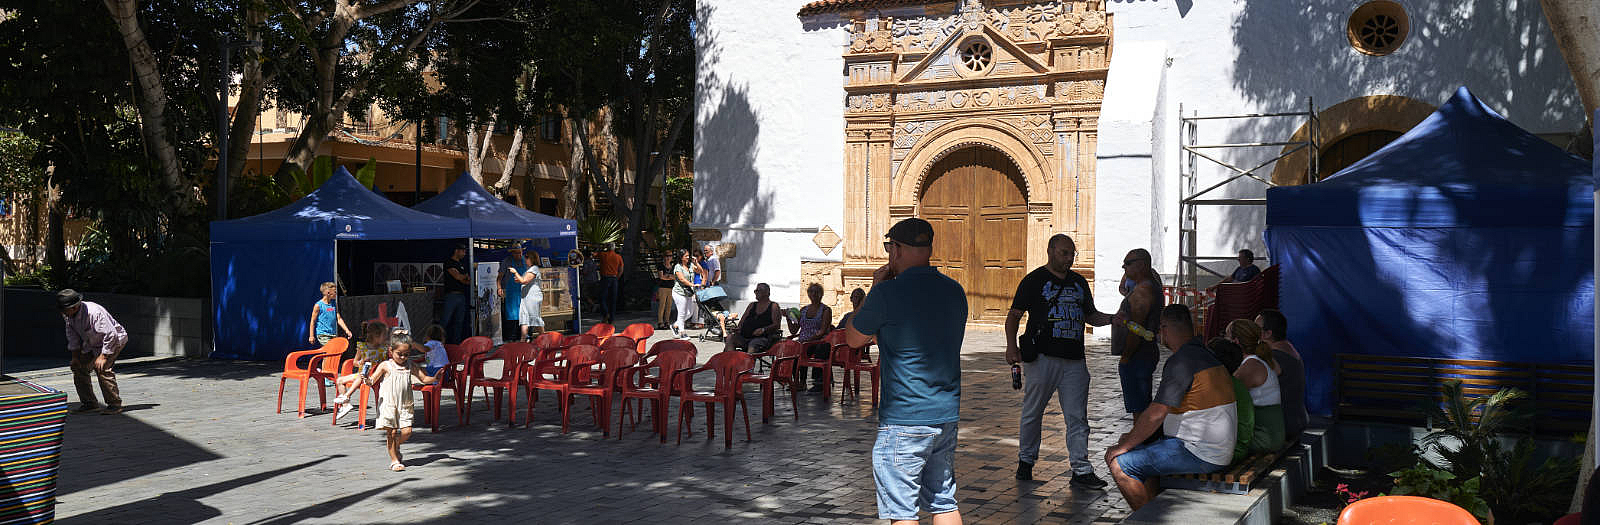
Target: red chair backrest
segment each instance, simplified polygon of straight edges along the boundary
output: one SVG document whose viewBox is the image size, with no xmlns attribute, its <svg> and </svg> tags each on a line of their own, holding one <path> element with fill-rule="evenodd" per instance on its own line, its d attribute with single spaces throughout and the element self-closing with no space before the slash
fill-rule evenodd
<svg viewBox="0 0 1600 525">
<path fill-rule="evenodd" d="M 626 348 L 633 351 L 636 347 L 633 339 L 624 335 L 615 335 L 602 342 L 601 349 L 620 348 Z"/>
<path fill-rule="evenodd" d="M 534 340 L 533 344 L 540 349 L 555 348 L 560 347 L 564 337 L 560 332 L 551 331 L 542 333 Z"/>
<path fill-rule="evenodd" d="M 622 335 L 626 336 L 635 341 L 643 341 L 654 335 L 654 327 L 647 323 L 635 323 L 626 327 L 622 333 Z"/>
<path fill-rule="evenodd" d="M 593 335 L 585 333 L 585 334 L 568 335 L 563 337 L 560 343 L 560 347 L 569 347 L 579 345 L 591 345 L 598 346 L 600 340 Z"/>
<path fill-rule="evenodd" d="M 575 345 L 564 350 L 563 354 L 565 358 L 567 370 L 574 370 L 601 363 L 600 356 L 600 349 L 593 345 Z M 580 374 L 569 374 L 565 376 L 569 383 L 584 379 Z"/>
<path fill-rule="evenodd" d="M 693 352 L 679 348 L 669 348 L 661 350 L 647 366 L 658 367 L 661 388 L 676 387 L 677 381 L 675 375 L 677 371 L 695 367 L 696 357 Z"/>
<path fill-rule="evenodd" d="M 715 373 L 715 392 L 720 395 L 736 392 L 741 386 L 740 379 L 743 374 L 750 371 L 754 366 L 754 357 L 745 352 L 737 351 L 725 351 L 714 355 L 710 358 L 707 364 Z"/>
<path fill-rule="evenodd" d="M 617 347 L 605 348 L 601 350 L 600 358 L 605 370 L 605 376 L 601 382 L 610 385 L 615 379 L 615 373 L 621 369 L 635 365 L 639 360 L 640 356 L 631 347 Z"/>
<path fill-rule="evenodd" d="M 470 353 L 480 353 L 488 351 L 492 349 L 494 344 L 491 338 L 484 336 L 474 336 L 466 339 L 459 345 Z"/>
<path fill-rule="evenodd" d="M 666 350 L 680 350 L 687 351 L 692 358 L 697 358 L 697 349 L 692 342 L 680 339 L 668 339 L 659 341 L 652 346 L 646 355 L 646 359 L 655 356 Z"/>
<path fill-rule="evenodd" d="M 320 348 L 322 355 L 326 356 L 320 362 L 320 372 L 330 374 L 337 374 L 340 363 L 339 357 L 345 352 L 349 343 L 347 338 L 338 337 L 331 340 Z"/>
<path fill-rule="evenodd" d="M 617 331 L 613 325 L 606 323 L 597 323 L 590 328 L 585 334 L 593 335 L 598 339 L 605 339 L 610 337 Z"/>
<path fill-rule="evenodd" d="M 1468 511 L 1451 503 L 1434 499 L 1411 496 L 1379 496 L 1358 501 L 1347 506 L 1341 513 L 1337 522 L 1341 525 L 1362 525 L 1376 523 L 1403 525 L 1415 524 L 1420 525 L 1462 525 L 1477 524 L 1478 520 Z"/>
<path fill-rule="evenodd" d="M 800 356 L 804 350 L 804 345 L 796 341 L 790 340 L 783 340 L 774 345 L 769 352 L 776 359 Z M 777 377 L 788 377 L 793 375 L 793 370 L 795 363 L 791 361 L 776 362 L 772 372 L 772 376 Z"/>
</svg>

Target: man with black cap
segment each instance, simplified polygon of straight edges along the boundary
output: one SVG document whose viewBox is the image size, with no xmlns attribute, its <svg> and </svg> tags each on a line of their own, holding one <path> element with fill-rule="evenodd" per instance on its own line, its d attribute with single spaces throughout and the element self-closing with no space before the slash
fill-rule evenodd
<svg viewBox="0 0 1600 525">
<path fill-rule="evenodd" d="M 122 406 L 113 366 L 118 354 L 128 341 L 128 336 L 123 326 L 116 322 L 103 307 L 93 302 L 83 301 L 81 295 L 70 289 L 64 289 L 57 293 L 58 308 L 65 321 L 65 331 L 75 384 L 81 403 L 78 412 L 87 412 L 100 408 L 89 378 L 91 371 L 97 375 L 105 403 L 102 414 L 115 414 L 121 412 Z"/>
<path fill-rule="evenodd" d="M 471 278 L 471 272 L 465 259 L 468 249 L 466 243 L 459 243 L 453 249 L 451 257 L 443 263 L 445 274 L 442 287 L 444 292 L 441 322 L 447 333 L 447 342 L 454 344 L 459 343 L 468 336 L 470 326 L 467 314 L 467 308 Z"/>
<path fill-rule="evenodd" d="M 960 394 L 960 352 L 968 311 L 965 292 L 959 283 L 930 266 L 934 231 L 927 221 L 911 217 L 892 226 L 884 244 L 890 262 L 875 271 L 873 288 L 846 325 L 846 343 L 857 348 L 876 342 L 880 350 L 882 404 L 879 408 L 879 428 L 872 458 L 880 518 L 900 524 L 917 522 L 921 510 L 932 514 L 934 525 L 960 524 L 961 518 L 955 497 L 953 461 L 956 444 Z"/>
<path fill-rule="evenodd" d="M 1007 362 L 1022 365 L 1025 381 L 1019 426 L 1019 462 L 1015 477 L 1019 480 L 1032 480 L 1032 469 L 1037 460 L 1041 436 L 1041 419 L 1052 395 L 1056 393 L 1065 422 L 1072 485 L 1097 490 L 1108 484 L 1096 475 L 1088 457 L 1087 399 L 1089 380 L 1084 351 L 1085 325 L 1104 326 L 1112 322 L 1113 316 L 1096 311 L 1087 280 L 1070 268 L 1076 254 L 1075 243 L 1066 234 L 1056 234 L 1046 243 L 1047 263 L 1026 275 L 1017 287 L 1005 325 Z M 1024 312 L 1028 318 L 1027 328 L 1019 340 L 1018 327 Z"/>
</svg>

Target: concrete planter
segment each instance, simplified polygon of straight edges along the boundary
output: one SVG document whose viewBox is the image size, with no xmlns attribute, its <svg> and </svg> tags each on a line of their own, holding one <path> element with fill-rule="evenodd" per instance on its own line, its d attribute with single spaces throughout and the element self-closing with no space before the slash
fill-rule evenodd
<svg viewBox="0 0 1600 525">
<path fill-rule="evenodd" d="M 85 293 L 85 299 L 103 306 L 129 333 L 129 342 L 121 354 L 122 358 L 151 356 L 205 357 L 208 353 L 208 337 L 205 331 L 204 298 L 153 297 L 115 294 Z M 65 340 L 63 320 L 55 308 L 55 292 L 24 288 L 6 288 L 4 300 L 4 351 L 6 356 L 65 357 Z"/>
</svg>

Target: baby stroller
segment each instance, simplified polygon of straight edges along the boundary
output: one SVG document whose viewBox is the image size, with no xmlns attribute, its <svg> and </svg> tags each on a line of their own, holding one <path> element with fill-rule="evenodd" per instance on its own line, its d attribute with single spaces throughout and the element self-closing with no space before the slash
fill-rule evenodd
<svg viewBox="0 0 1600 525">
<path fill-rule="evenodd" d="M 727 334 L 723 333 L 719 316 L 727 316 L 727 329 L 735 332 L 738 328 L 738 321 L 737 316 L 729 313 L 730 300 L 721 286 L 709 286 L 696 292 L 695 299 L 702 317 L 706 323 L 706 329 L 700 334 L 700 340 L 705 341 L 713 339 L 719 341 L 724 340 Z"/>
</svg>

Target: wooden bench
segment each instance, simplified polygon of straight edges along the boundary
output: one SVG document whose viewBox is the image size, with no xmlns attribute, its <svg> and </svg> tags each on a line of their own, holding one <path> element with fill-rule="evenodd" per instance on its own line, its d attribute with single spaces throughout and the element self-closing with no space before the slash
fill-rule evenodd
<svg viewBox="0 0 1600 525">
<path fill-rule="evenodd" d="M 1163 489 L 1181 489 L 1207 491 L 1231 494 L 1245 494 L 1249 492 L 1253 483 L 1267 475 L 1292 447 L 1287 447 L 1275 452 L 1263 452 L 1248 456 L 1215 473 L 1209 474 L 1189 474 L 1161 477 L 1160 484 Z"/>
<path fill-rule="evenodd" d="M 1527 392 L 1529 397 L 1521 402 L 1531 404 L 1536 416 L 1527 419 L 1525 431 L 1553 437 L 1566 437 L 1587 431 L 1591 417 L 1594 377 L 1591 365 L 1558 365 L 1479 360 L 1444 359 L 1337 354 L 1337 403 L 1335 413 L 1337 419 L 1378 421 L 1429 427 L 1440 422 L 1430 421 L 1431 407 L 1443 402 L 1444 381 L 1453 379 L 1461 381 L 1464 395 L 1471 398 L 1491 395 L 1503 387 L 1513 387 Z"/>
</svg>

